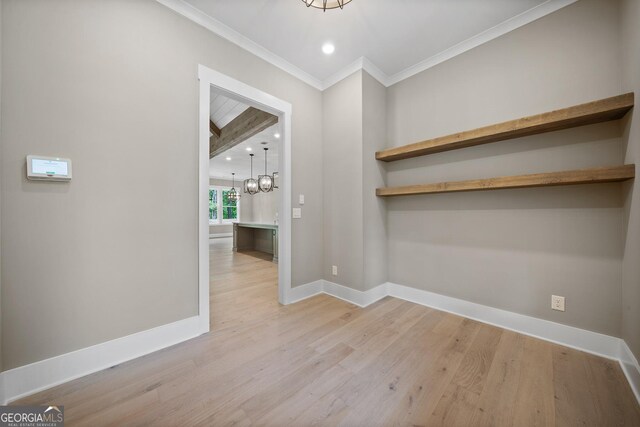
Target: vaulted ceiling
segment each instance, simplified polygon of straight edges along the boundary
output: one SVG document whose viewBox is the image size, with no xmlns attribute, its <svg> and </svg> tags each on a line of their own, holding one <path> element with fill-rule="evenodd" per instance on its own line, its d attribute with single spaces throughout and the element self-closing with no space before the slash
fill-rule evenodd
<svg viewBox="0 0 640 427">
<path fill-rule="evenodd" d="M 353 0 L 342 9 L 325 11 L 307 7 L 299 0 L 158 0 L 186 16 L 198 21 L 219 34 L 321 89 L 341 79 L 355 67 L 366 68 L 385 85 L 389 85 L 429 67 L 570 4 L 577 0 Z M 335 44 L 335 52 L 330 55 L 323 54 L 321 48 L 326 41 Z"/>
</svg>

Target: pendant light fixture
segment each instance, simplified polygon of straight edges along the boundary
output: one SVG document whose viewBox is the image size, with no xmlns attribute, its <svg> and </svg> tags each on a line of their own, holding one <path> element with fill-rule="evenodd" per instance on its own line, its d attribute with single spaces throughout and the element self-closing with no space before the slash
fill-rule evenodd
<svg viewBox="0 0 640 427">
<path fill-rule="evenodd" d="M 306 5 L 308 7 L 312 7 L 320 9 L 323 9 L 324 12 L 327 9 L 333 9 L 338 8 L 342 9 L 345 5 L 351 2 L 353 0 L 302 0 Z"/>
<path fill-rule="evenodd" d="M 273 191 L 273 181 L 274 183 L 273 177 L 267 174 L 267 154 L 268 148 L 264 146 L 265 160 L 265 164 L 264 175 L 259 175 L 258 179 L 258 183 L 260 191 L 265 192 L 269 192 Z"/>
<path fill-rule="evenodd" d="M 240 197 L 240 196 L 234 187 L 235 187 L 235 173 L 232 173 L 232 187 L 231 189 L 228 193 L 228 199 L 233 201 L 237 201 Z"/>
<path fill-rule="evenodd" d="M 251 172 L 251 176 L 250 178 L 245 180 L 244 183 L 244 192 L 252 195 L 257 193 L 261 190 L 259 190 L 258 181 L 254 179 L 253 178 L 252 170 L 253 158 L 254 154 L 252 153 L 250 156 Z"/>
</svg>

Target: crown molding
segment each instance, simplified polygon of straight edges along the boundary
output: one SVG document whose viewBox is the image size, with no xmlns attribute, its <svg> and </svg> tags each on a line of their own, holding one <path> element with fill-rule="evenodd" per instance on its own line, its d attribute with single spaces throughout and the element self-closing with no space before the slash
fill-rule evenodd
<svg viewBox="0 0 640 427">
<path fill-rule="evenodd" d="M 371 61 L 365 57 L 362 57 L 362 69 L 373 77 L 386 87 L 389 87 L 391 84 L 388 76 L 381 70 Z"/>
<path fill-rule="evenodd" d="M 156 1 L 199 25 L 200 25 L 221 37 L 288 73 L 318 90 L 322 90 L 322 82 L 284 59 L 258 44 L 224 24 L 201 11 L 183 0 L 156 0 Z"/>
<path fill-rule="evenodd" d="M 321 90 L 325 90 L 349 76 L 357 71 L 364 70 L 387 88 L 389 85 L 389 79 L 387 75 L 376 66 L 370 60 L 365 57 L 361 57 L 338 72 L 332 75 L 323 81 Z"/>
<path fill-rule="evenodd" d="M 363 69 L 363 56 L 352 63 L 340 70 L 323 81 L 321 89 L 323 91 L 334 85 L 339 82 L 356 72 Z"/>
<path fill-rule="evenodd" d="M 323 91 L 357 71 L 364 70 L 386 87 L 393 85 L 441 63 L 510 32 L 565 7 L 579 0 L 549 0 L 453 46 L 397 73 L 390 76 L 385 73 L 366 57 L 362 57 L 335 73 L 323 81 L 312 76 L 279 56 L 182 0 L 155 0 L 158 2 L 218 35 L 277 67 L 317 89 Z"/>
</svg>

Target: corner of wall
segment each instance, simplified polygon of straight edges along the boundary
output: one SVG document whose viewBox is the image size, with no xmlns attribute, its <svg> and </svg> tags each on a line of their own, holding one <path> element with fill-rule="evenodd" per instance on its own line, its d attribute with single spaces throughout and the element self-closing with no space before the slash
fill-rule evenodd
<svg viewBox="0 0 640 427">
<path fill-rule="evenodd" d="M 322 121 L 323 135 L 322 161 L 323 165 L 323 279 L 356 289 L 361 289 L 363 285 L 363 270 L 362 184 L 362 70 L 358 70 L 334 85 L 323 91 Z M 338 276 L 332 276 L 332 264 L 338 267 Z"/>
<path fill-rule="evenodd" d="M 363 195 L 363 241 L 364 263 L 364 287 L 366 291 L 388 281 L 387 238 L 387 209 L 385 200 L 376 196 L 376 188 L 386 186 L 386 170 L 383 164 L 375 159 L 375 152 L 387 147 L 387 104 L 386 100 L 387 88 L 367 72 L 363 71 L 362 107 L 363 111 L 362 129 Z"/>
<path fill-rule="evenodd" d="M 0 166 L 0 374 L 3 370 L 2 365 L 3 362 L 2 331 L 2 273 L 1 238 L 1 215 L 2 205 L 1 201 L 2 197 L 2 177 L 1 175 L 2 167 Z M 2 56 L 3 52 L 2 45 L 2 16 L 3 0 L 0 0 L 0 165 L 2 164 L 2 86 Z M 2 378 L 0 378 L 0 401 L 2 400 L 3 386 Z"/>
<path fill-rule="evenodd" d="M 640 267 L 637 261 L 640 257 L 640 186 L 636 181 L 623 186 L 623 197 L 625 197 L 625 232 L 622 274 L 622 291 L 621 336 L 637 359 L 640 359 Z M 637 48 L 640 43 L 640 30 L 637 23 L 640 18 L 640 3 L 636 0 L 620 0 L 619 19 L 620 55 L 622 61 L 621 74 L 622 85 L 625 92 L 634 91 L 637 99 L 640 94 L 640 53 Z M 626 148 L 625 163 L 638 163 L 640 159 L 640 114 L 636 111 L 632 111 L 628 115 L 625 131 Z"/>
<path fill-rule="evenodd" d="M 386 184 L 386 170 L 375 159 L 375 152 L 386 146 L 386 88 L 363 69 L 358 71 L 323 91 L 323 129 L 324 223 L 323 280 L 359 291 L 366 291 L 387 282 L 387 261 L 386 206 L 384 201 L 375 195 L 375 189 Z M 332 265 L 338 266 L 338 275 L 333 277 L 331 270 Z M 350 205 L 348 213 L 340 207 Z"/>
</svg>

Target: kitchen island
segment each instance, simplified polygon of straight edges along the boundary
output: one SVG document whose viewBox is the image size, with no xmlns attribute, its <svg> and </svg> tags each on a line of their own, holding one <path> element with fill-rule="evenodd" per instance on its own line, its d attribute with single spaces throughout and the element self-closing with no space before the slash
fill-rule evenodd
<svg viewBox="0 0 640 427">
<path fill-rule="evenodd" d="M 233 224 L 233 252 L 257 251 L 266 253 L 272 255 L 272 261 L 278 263 L 278 225 L 257 223 L 238 222 Z"/>
</svg>

